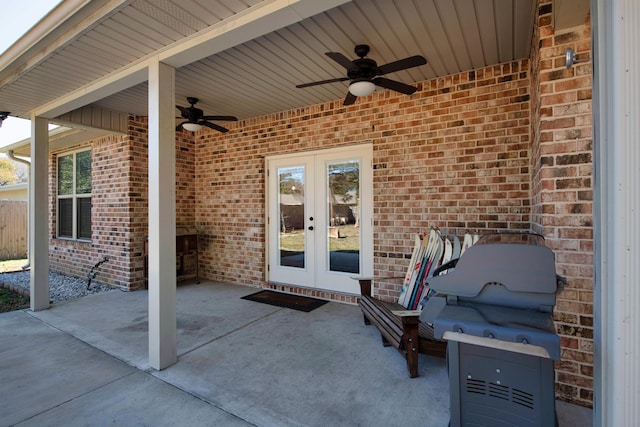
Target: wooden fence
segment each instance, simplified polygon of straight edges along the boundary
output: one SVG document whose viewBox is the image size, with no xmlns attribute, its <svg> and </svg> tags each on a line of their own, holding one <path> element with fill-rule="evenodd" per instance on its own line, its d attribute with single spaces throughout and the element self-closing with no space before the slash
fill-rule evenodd
<svg viewBox="0 0 640 427">
<path fill-rule="evenodd" d="M 27 258 L 27 250 L 28 240 L 27 235 L 28 213 L 27 201 L 0 201 L 0 260 Z"/>
</svg>

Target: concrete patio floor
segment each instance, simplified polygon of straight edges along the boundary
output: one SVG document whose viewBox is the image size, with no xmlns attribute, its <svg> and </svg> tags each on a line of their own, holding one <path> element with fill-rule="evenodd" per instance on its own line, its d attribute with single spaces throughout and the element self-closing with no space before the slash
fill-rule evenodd
<svg viewBox="0 0 640 427">
<path fill-rule="evenodd" d="M 162 371 L 149 368 L 147 357 L 147 291 L 128 292 L 114 291 L 85 297 L 38 312 L 22 311 L 0 314 L 0 425 L 69 426 L 79 425 L 222 426 L 447 426 L 449 417 L 449 385 L 444 360 L 421 355 L 419 377 L 409 380 L 404 359 L 392 348 L 383 348 L 376 327 L 363 325 L 359 307 L 331 302 L 309 313 L 300 312 L 239 299 L 259 289 L 220 283 L 204 282 L 179 287 L 177 292 L 178 334 L 178 363 Z M 557 407 L 560 426 L 592 425 L 590 410 L 558 401 Z"/>
</svg>

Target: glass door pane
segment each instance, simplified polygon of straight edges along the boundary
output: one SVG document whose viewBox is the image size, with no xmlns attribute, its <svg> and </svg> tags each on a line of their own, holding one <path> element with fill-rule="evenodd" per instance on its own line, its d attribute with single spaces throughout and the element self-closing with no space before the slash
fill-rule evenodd
<svg viewBox="0 0 640 427">
<path fill-rule="evenodd" d="M 360 274 L 360 247 L 361 243 L 359 218 L 360 214 L 360 160 L 343 160 L 334 162 L 327 162 L 326 177 L 328 202 L 327 206 L 328 242 L 327 247 L 328 251 L 329 271 Z"/>
<path fill-rule="evenodd" d="M 301 268 L 305 268 L 305 251 L 306 247 L 305 236 L 305 205 L 304 201 L 305 181 L 305 166 L 278 167 L 279 199 L 278 215 L 279 227 L 279 264 L 283 266 Z"/>
</svg>

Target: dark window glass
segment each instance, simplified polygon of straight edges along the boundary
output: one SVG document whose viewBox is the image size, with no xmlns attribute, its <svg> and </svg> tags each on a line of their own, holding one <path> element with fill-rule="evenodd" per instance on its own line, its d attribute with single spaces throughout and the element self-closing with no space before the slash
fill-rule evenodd
<svg viewBox="0 0 640 427">
<path fill-rule="evenodd" d="M 73 199 L 69 198 L 70 199 L 58 199 L 58 236 L 60 237 L 73 238 Z"/>
<path fill-rule="evenodd" d="M 77 239 L 91 239 L 91 198 L 87 197 L 77 198 Z"/>
</svg>

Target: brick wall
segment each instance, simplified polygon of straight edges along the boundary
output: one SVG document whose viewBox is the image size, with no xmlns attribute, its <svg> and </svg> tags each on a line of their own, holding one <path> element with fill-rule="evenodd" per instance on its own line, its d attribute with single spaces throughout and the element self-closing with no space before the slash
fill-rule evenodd
<svg viewBox="0 0 640 427">
<path fill-rule="evenodd" d="M 559 398 L 588 406 L 592 405 L 593 349 L 592 322 L 593 312 L 592 253 L 591 64 L 577 64 L 570 70 L 564 69 L 564 49 L 572 46 L 581 56 L 590 54 L 589 24 L 566 34 L 554 34 L 551 24 L 551 1 L 543 0 L 540 5 L 532 58 L 418 83 L 418 90 L 412 97 L 380 90 L 346 108 L 340 100 L 228 124 L 230 132 L 177 133 L 177 225 L 196 225 L 199 235 L 201 277 L 259 287 L 270 286 L 264 282 L 265 248 L 265 156 L 372 142 L 374 149 L 374 261 L 376 277 L 404 275 L 413 245 L 412 234 L 436 225 L 445 233 L 483 233 L 502 230 L 531 230 L 542 233 L 556 255 L 558 273 L 567 278 L 567 288 L 559 295 L 555 316 L 562 343 L 562 359 L 557 365 L 557 391 Z M 143 286 L 143 252 L 147 226 L 147 119 L 131 117 L 128 136 L 94 141 L 94 170 L 115 180 L 94 188 L 94 240 L 91 244 L 51 240 L 52 266 L 82 276 L 103 254 L 116 257 L 103 269 L 110 282 L 132 289 Z M 280 285 L 284 290 L 354 303 L 355 298 Z M 393 300 L 401 288 L 397 282 L 377 281 L 377 295 Z M 55 237 L 55 223 L 50 230 Z M 55 172 L 55 155 L 51 161 Z"/>
<path fill-rule="evenodd" d="M 412 249 L 413 233 L 423 231 L 430 226 L 439 226 L 445 233 L 482 232 L 510 229 L 528 230 L 530 226 L 530 158 L 529 62 L 524 60 L 420 83 L 416 94 L 409 96 L 379 90 L 370 97 L 358 99 L 355 105 L 345 108 L 340 100 L 239 122 L 226 134 L 208 132 L 196 135 L 196 218 L 201 238 L 200 273 L 207 278 L 257 286 L 264 286 L 264 217 L 265 183 L 264 160 L 266 155 L 333 147 L 372 141 L 374 148 L 374 262 L 376 276 L 391 276 L 405 273 Z M 378 282 L 378 295 L 391 299 L 399 295 L 399 284 Z"/>
<path fill-rule="evenodd" d="M 128 143 L 125 137 L 112 135 L 62 150 L 52 152 L 50 159 L 51 172 L 50 187 L 50 203 L 52 215 L 50 215 L 50 270 L 74 276 L 85 277 L 93 265 L 106 256 L 111 260 L 99 268 L 97 280 L 116 286 L 128 287 L 131 278 L 128 272 L 129 259 L 127 251 L 128 209 L 126 196 L 128 183 L 126 150 Z M 58 154 L 88 146 L 92 148 L 92 242 L 86 242 L 56 239 L 56 162 Z"/>
<path fill-rule="evenodd" d="M 547 243 L 555 252 L 557 272 L 568 280 L 565 290 L 559 294 L 555 312 L 556 325 L 562 341 L 562 359 L 556 366 L 557 394 L 561 399 L 587 406 L 593 406 L 593 267 L 592 186 L 592 122 L 591 97 L 592 79 L 590 62 L 580 63 L 567 70 L 565 64 L 565 52 L 567 47 L 573 48 L 581 58 L 591 57 L 590 21 L 588 17 L 584 26 L 562 33 L 555 33 L 552 24 L 552 1 L 540 1 L 538 19 L 532 59 L 533 105 L 534 116 L 532 130 L 533 151 L 532 160 L 532 228 L 545 236 Z"/>
<path fill-rule="evenodd" d="M 412 234 L 435 224 L 446 233 L 485 232 L 508 229 L 537 231 L 544 235 L 556 254 L 558 273 L 567 278 L 567 287 L 559 296 L 555 316 L 562 343 L 562 361 L 557 364 L 557 394 L 564 400 L 592 406 L 592 311 L 591 142 L 591 81 L 589 64 L 578 64 L 570 71 L 564 68 L 564 50 L 571 45 L 580 55 L 590 55 L 589 25 L 570 33 L 555 36 L 550 25 L 551 3 L 542 2 L 532 62 L 524 60 L 420 83 L 418 92 L 410 97 L 380 91 L 345 109 L 340 102 L 327 103 L 240 122 L 228 134 L 206 133 L 196 136 L 196 220 L 202 237 L 200 271 L 207 278 L 264 287 L 264 159 L 266 155 L 340 146 L 367 141 L 374 144 L 374 250 L 375 276 L 403 275 L 411 252 Z M 399 283 L 377 281 L 378 295 L 391 300 L 399 294 Z"/>
<path fill-rule="evenodd" d="M 145 287 L 144 268 L 144 250 L 148 227 L 148 143 L 147 118 L 129 117 L 128 136 L 109 136 L 51 153 L 50 160 L 51 177 L 50 182 L 50 267 L 52 271 L 84 278 L 95 263 L 107 256 L 110 260 L 99 268 L 96 280 L 128 290 Z M 56 239 L 56 207 L 56 160 L 58 154 L 91 145 L 92 152 L 92 242 L 85 242 Z M 176 176 L 178 183 L 176 189 L 176 211 L 177 225 L 193 227 L 195 218 L 194 162 L 195 154 L 193 137 L 186 132 L 176 133 Z"/>
</svg>

